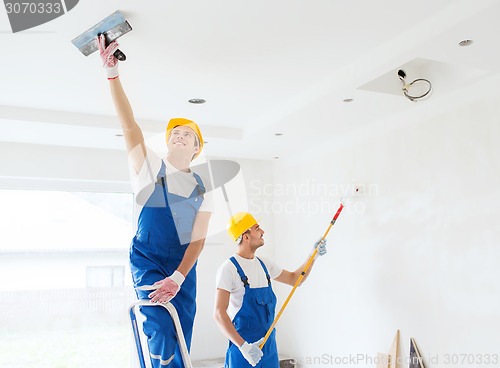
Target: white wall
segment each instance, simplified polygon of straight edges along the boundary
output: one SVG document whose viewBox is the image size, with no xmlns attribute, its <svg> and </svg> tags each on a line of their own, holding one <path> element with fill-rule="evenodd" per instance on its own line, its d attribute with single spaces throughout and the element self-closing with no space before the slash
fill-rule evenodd
<svg viewBox="0 0 500 368">
<path fill-rule="evenodd" d="M 500 293 L 498 263 L 500 256 L 498 221 L 500 213 L 500 127 L 498 120 L 500 109 L 495 96 L 487 96 L 482 100 L 456 106 L 435 117 L 425 116 L 404 117 L 389 129 L 378 131 L 375 126 L 347 137 L 332 137 L 332 146 L 302 150 L 299 156 L 272 162 L 240 160 L 249 210 L 262 217 L 267 241 L 262 253 L 272 256 L 284 267 L 293 269 L 303 262 L 315 241 L 322 235 L 338 205 L 341 194 L 348 204 L 329 236 L 329 253 L 318 261 L 307 283 L 296 292 L 278 325 L 278 339 L 281 353 L 288 354 L 303 362 L 320 356 L 327 367 L 330 357 L 357 358 L 356 367 L 374 367 L 365 359 L 375 357 L 378 351 L 387 353 L 396 329 L 401 329 L 401 356 L 407 356 L 409 336 L 415 338 L 429 367 L 445 366 L 446 354 L 498 354 L 497 331 L 500 321 Z M 32 180 L 19 182 L 20 177 L 35 177 L 37 185 L 46 184 L 45 176 L 65 186 L 88 187 L 114 187 L 129 188 L 125 152 L 41 146 L 1 143 L 0 165 L 3 185 L 16 182 L 16 186 L 31 187 Z M 198 313 L 193 344 L 193 360 L 223 355 L 227 344 L 212 320 L 215 270 L 234 250 L 220 232 L 205 249 L 199 261 Z M 290 287 L 276 286 L 280 307 Z M 350 189 L 358 183 L 366 194 L 355 197 Z"/>
<path fill-rule="evenodd" d="M 323 234 L 338 205 L 338 200 L 342 193 L 348 205 L 329 234 L 328 254 L 317 262 L 309 280 L 296 293 L 278 325 L 280 351 L 294 357 L 305 366 L 314 366 L 334 364 L 331 357 L 356 360 L 344 360 L 344 366 L 375 367 L 365 356 L 375 358 L 378 351 L 388 353 L 396 330 L 401 330 L 401 356 L 408 356 L 408 338 L 415 338 L 427 366 L 443 367 L 450 354 L 474 354 L 476 363 L 480 354 L 498 354 L 498 327 L 500 323 L 500 294 L 498 261 L 500 257 L 500 133 L 498 96 L 488 96 L 480 101 L 458 104 L 437 116 L 403 117 L 388 130 L 378 131 L 376 127 L 337 139 L 333 138 L 330 146 L 312 149 L 293 158 L 275 163 L 275 186 L 288 185 L 288 190 L 274 194 L 274 199 L 282 213 L 275 213 L 275 231 L 277 235 L 276 256 L 292 266 L 300 263 L 312 243 Z M 343 190 L 357 185 L 366 191 L 364 196 Z M 310 210 L 286 205 L 295 201 L 310 206 Z M 302 187 L 302 195 L 295 197 L 292 191 Z M 320 186 L 326 182 L 330 190 L 327 195 Z M 281 301 L 288 291 L 280 287 Z M 459 367 L 474 367 L 478 364 L 458 364 Z M 325 207 L 326 211 L 316 210 L 316 206 Z"/>
</svg>

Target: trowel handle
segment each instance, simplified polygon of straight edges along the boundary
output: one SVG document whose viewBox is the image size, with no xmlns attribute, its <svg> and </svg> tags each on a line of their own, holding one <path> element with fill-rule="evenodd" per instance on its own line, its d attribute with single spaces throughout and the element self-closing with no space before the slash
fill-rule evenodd
<svg viewBox="0 0 500 368">
<path fill-rule="evenodd" d="M 126 60 L 126 56 L 121 50 L 117 49 L 114 53 L 113 55 L 120 61 L 124 61 Z"/>
</svg>

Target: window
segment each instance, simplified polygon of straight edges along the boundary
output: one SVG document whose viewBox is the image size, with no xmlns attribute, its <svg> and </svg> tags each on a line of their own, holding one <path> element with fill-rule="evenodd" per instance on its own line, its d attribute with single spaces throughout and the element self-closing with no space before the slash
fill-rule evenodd
<svg viewBox="0 0 500 368">
<path fill-rule="evenodd" d="M 111 367 L 122 368 L 131 366 L 131 334 L 127 311 L 128 306 L 135 300 L 128 264 L 128 249 L 133 233 L 133 195 L 128 193 L 102 193 L 0 189 L 0 278 L 0 355 L 2 359 L 1 367 L 35 367 L 39 368 L 68 367 Z"/>
<path fill-rule="evenodd" d="M 88 266 L 86 272 L 86 283 L 87 287 L 124 287 L 125 266 Z"/>
</svg>

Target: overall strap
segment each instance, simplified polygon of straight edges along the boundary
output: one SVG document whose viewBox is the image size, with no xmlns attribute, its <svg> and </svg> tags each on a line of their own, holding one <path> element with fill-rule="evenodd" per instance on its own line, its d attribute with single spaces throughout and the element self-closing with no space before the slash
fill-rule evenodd
<svg viewBox="0 0 500 368">
<path fill-rule="evenodd" d="M 271 279 L 267 269 L 264 263 L 260 258 L 256 257 L 259 261 L 266 275 L 267 281 L 268 279 L 268 286 L 272 285 L 271 284 Z"/>
<path fill-rule="evenodd" d="M 195 178 L 197 182 L 198 186 L 197 187 L 199 197 L 200 195 L 203 199 L 205 192 L 206 194 L 206 189 L 200 176 L 193 171 L 193 175 Z"/>
<path fill-rule="evenodd" d="M 230 258 L 230 260 L 234 265 L 235 266 L 240 277 L 242 282 L 243 282 L 245 288 L 250 287 L 250 285 L 248 281 L 248 278 L 244 273 L 241 267 L 237 261 L 234 256 Z"/>
<path fill-rule="evenodd" d="M 165 178 L 166 178 L 166 166 L 164 162 L 162 160 L 162 165 L 160 169 L 159 176 L 160 181 L 161 179 L 161 183 L 163 191 L 165 203 L 165 208 L 167 208 L 169 207 L 168 203 L 167 194 L 167 186 Z"/>
</svg>

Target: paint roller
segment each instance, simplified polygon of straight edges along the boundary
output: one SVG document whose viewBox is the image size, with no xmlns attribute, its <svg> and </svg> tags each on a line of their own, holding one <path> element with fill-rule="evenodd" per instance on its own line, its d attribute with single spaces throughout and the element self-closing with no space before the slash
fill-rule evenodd
<svg viewBox="0 0 500 368">
<path fill-rule="evenodd" d="M 308 259 L 304 268 L 294 285 L 292 289 L 275 318 L 273 322 L 269 328 L 260 345 L 260 349 L 262 349 L 272 332 L 274 328 L 298 286 L 299 286 L 315 258 L 318 252 L 316 247 Z M 335 223 L 343 208 L 344 208 L 344 204 L 341 202 L 339 207 L 336 213 L 330 222 L 328 227 L 326 231 L 320 241 L 324 241 L 326 238 L 330 230 Z"/>
</svg>

